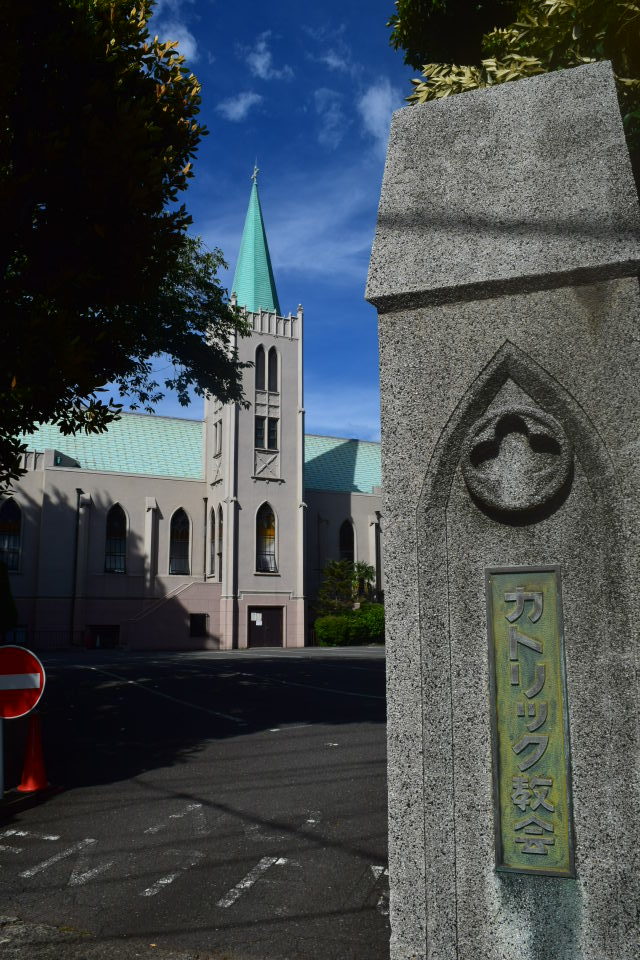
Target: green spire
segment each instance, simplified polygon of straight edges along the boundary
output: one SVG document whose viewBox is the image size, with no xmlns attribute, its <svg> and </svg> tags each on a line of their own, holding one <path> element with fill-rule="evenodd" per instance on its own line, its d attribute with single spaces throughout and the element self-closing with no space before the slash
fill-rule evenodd
<svg viewBox="0 0 640 960">
<path fill-rule="evenodd" d="M 258 171 L 256 167 L 252 176 L 253 181 L 232 288 L 236 295 L 238 306 L 244 307 L 253 313 L 263 309 L 281 314 L 273 273 L 256 181 Z"/>
</svg>

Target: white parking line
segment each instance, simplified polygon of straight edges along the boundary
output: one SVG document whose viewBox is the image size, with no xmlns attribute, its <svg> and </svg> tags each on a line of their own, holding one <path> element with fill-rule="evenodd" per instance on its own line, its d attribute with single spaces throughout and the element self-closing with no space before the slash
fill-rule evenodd
<svg viewBox="0 0 640 960">
<path fill-rule="evenodd" d="M 141 896 L 149 897 L 157 895 L 161 890 L 175 881 L 181 875 L 201 861 L 205 854 L 199 851 L 190 851 L 188 855 L 189 859 L 182 867 L 168 875 L 161 877 L 152 885 L 140 893 Z"/>
<path fill-rule="evenodd" d="M 30 836 L 39 839 L 50 841 L 55 841 L 60 839 L 60 835 L 46 835 L 36 834 L 26 830 L 10 829 L 0 834 L 0 839 L 11 837 L 25 837 Z"/>
<path fill-rule="evenodd" d="M 259 862 L 243 879 L 226 893 L 224 897 L 217 901 L 216 906 L 223 908 L 228 908 L 247 890 L 254 885 L 263 873 L 274 865 L 283 865 L 287 863 L 287 859 L 280 857 L 264 857 Z"/>
<path fill-rule="evenodd" d="M 274 678 L 261 677 L 255 674 L 243 673 L 241 675 L 252 679 L 258 682 L 269 684 L 276 684 L 297 687 L 304 689 L 359 698 L 385 700 L 385 696 L 362 693 L 340 689 L 325 687 L 321 687 L 309 684 L 282 680 Z"/>
<path fill-rule="evenodd" d="M 80 850 L 97 842 L 95 839 L 87 838 L 78 842 L 65 850 L 60 852 L 47 860 L 42 862 L 31 868 L 20 873 L 20 877 L 27 878 L 34 876 L 38 873 L 44 871 L 54 864 Z"/>
<path fill-rule="evenodd" d="M 134 680 L 130 680 L 97 667 L 82 664 L 79 668 L 89 669 L 120 680 L 129 685 L 135 685 L 149 693 L 163 698 L 183 706 L 221 718 L 242 726 L 246 726 L 246 721 L 240 719 L 234 716 L 207 708 L 172 696 L 155 689 L 150 688 L 139 682 Z"/>
<path fill-rule="evenodd" d="M 389 893 L 385 890 L 380 895 L 376 905 L 377 911 L 383 916 L 389 916 Z M 382 877 L 388 877 L 388 868 L 378 865 L 371 865 L 370 869 L 376 881 L 377 882 Z"/>
<path fill-rule="evenodd" d="M 115 861 L 106 861 L 91 868 L 87 869 L 82 868 L 86 866 L 86 862 L 83 857 L 76 865 L 72 872 L 67 885 L 72 886 L 82 885 L 97 876 L 103 873 L 113 865 Z"/>
<path fill-rule="evenodd" d="M 202 809 L 202 803 L 190 803 L 184 810 L 169 816 L 169 819 L 181 819 L 194 811 Z M 165 821 L 151 826 L 144 830 L 144 834 L 157 833 L 169 826 Z"/>
</svg>

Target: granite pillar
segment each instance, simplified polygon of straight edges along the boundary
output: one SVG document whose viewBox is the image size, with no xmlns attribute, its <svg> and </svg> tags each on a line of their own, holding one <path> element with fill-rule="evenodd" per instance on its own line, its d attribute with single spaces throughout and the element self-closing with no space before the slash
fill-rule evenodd
<svg viewBox="0 0 640 960">
<path fill-rule="evenodd" d="M 638 960 L 640 815 L 638 691 L 638 595 L 640 591 L 640 291 L 640 216 L 610 65 L 598 63 L 403 109 L 394 114 L 366 295 L 378 309 L 381 371 L 388 698 L 391 960 Z M 545 578 L 544 609 L 536 578 Z"/>
</svg>

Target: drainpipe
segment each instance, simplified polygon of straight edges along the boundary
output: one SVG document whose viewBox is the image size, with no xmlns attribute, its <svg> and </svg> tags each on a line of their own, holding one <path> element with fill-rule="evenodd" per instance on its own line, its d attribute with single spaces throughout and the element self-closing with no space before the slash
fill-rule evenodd
<svg viewBox="0 0 640 960">
<path fill-rule="evenodd" d="M 80 516 L 80 504 L 83 491 L 81 488 L 76 488 L 76 494 L 77 498 L 76 507 L 76 520 L 75 525 L 74 550 L 72 572 L 72 582 L 70 612 L 69 630 L 70 638 L 70 645 L 73 645 L 76 598 L 76 584 L 77 578 L 78 556 Z"/>
<path fill-rule="evenodd" d="M 207 581 L 207 530 L 208 508 L 208 498 L 204 496 L 203 500 L 204 512 L 203 535 L 203 581 Z"/>
<path fill-rule="evenodd" d="M 374 530 L 375 534 L 375 583 L 376 599 L 379 603 L 382 590 L 381 583 L 381 511 L 375 511 L 376 521 Z"/>
</svg>

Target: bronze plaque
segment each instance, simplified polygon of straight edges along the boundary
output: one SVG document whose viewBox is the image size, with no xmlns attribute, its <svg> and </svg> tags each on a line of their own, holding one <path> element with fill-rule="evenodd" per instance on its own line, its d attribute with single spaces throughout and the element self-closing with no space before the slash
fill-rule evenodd
<svg viewBox="0 0 640 960">
<path fill-rule="evenodd" d="M 496 848 L 496 868 L 502 871 L 569 877 L 575 876 L 571 797 L 569 739 L 560 574 L 559 568 L 534 568 L 490 569 L 486 574 L 491 680 Z"/>
</svg>

